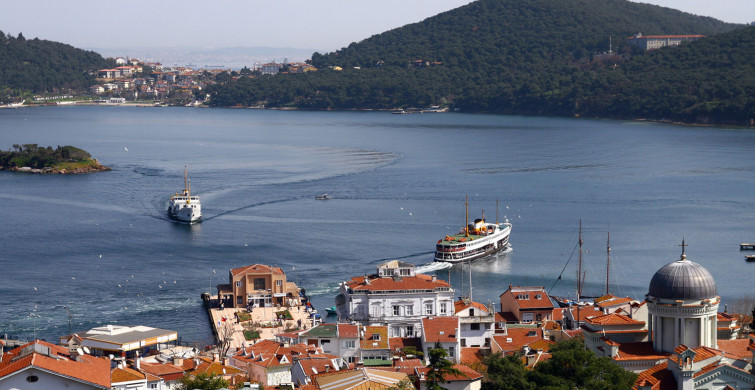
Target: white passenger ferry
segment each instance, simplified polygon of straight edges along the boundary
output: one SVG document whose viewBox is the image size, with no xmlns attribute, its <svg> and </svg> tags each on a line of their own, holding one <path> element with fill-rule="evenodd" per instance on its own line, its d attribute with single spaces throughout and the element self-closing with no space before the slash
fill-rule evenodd
<svg viewBox="0 0 755 390">
<path fill-rule="evenodd" d="M 477 219 L 472 223 L 463 228 L 456 234 L 452 236 L 446 236 L 437 242 L 434 261 L 457 263 L 469 261 L 495 253 L 502 250 L 507 246 L 512 224 L 507 220 L 503 223 L 487 223 L 484 218 L 484 212 L 482 218 Z"/>
<path fill-rule="evenodd" d="M 188 179 L 188 175 L 186 165 L 185 167 L 184 182 L 185 186 L 183 191 L 175 194 L 171 196 L 168 209 L 168 213 L 171 218 L 178 221 L 191 223 L 199 221 L 202 216 L 199 196 L 191 195 L 190 188 L 190 183 Z"/>
</svg>

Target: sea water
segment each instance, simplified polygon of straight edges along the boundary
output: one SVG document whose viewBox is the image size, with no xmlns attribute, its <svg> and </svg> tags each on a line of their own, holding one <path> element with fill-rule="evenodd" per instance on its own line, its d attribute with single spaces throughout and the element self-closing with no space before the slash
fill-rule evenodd
<svg viewBox="0 0 755 390">
<path fill-rule="evenodd" d="M 724 304 L 754 293 L 755 264 L 745 262 L 738 243 L 755 240 L 755 131 L 750 129 L 675 126 L 667 124 L 588 119 L 477 115 L 455 113 L 398 115 L 382 112 L 320 112 L 223 109 L 115 107 L 43 107 L 0 111 L 0 149 L 9 150 L 14 144 L 71 145 L 84 149 L 113 171 L 81 175 L 43 175 L 0 172 L 0 334 L 57 341 L 56 337 L 106 324 L 146 325 L 178 331 L 181 340 L 204 345 L 213 340 L 200 295 L 228 281 L 229 269 L 257 263 L 278 266 L 310 295 L 317 309 L 333 306 L 340 281 L 374 272 L 380 263 L 395 259 L 416 264 L 419 270 L 450 281 L 458 293 L 483 303 L 496 302 L 509 285 L 543 286 L 554 295 L 575 295 L 578 225 L 583 220 L 583 294 L 597 296 L 606 292 L 607 234 L 611 244 L 610 293 L 642 300 L 654 271 L 680 257 L 684 238 L 688 258 L 705 266 L 714 276 Z M 514 226 L 506 252 L 462 266 L 432 263 L 436 240 L 463 228 L 468 195 L 470 220 L 484 215 L 488 221 L 509 219 Z M 165 214 L 169 196 L 183 188 L 183 167 L 187 164 L 192 193 L 201 197 L 204 220 L 194 226 L 172 222 Z M 329 193 L 334 199 L 315 200 L 320 193 Z"/>
</svg>

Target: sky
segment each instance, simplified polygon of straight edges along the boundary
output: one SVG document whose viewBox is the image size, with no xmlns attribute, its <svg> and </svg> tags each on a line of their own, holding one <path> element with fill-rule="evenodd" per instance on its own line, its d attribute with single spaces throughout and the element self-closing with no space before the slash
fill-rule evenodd
<svg viewBox="0 0 755 390">
<path fill-rule="evenodd" d="M 134 47 L 274 47 L 308 49 L 323 52 L 333 51 L 390 29 L 416 22 L 445 11 L 467 4 L 470 0 L 348 0 L 344 1 L 324 0 L 224 0 L 202 1 L 133 0 L 124 2 L 85 0 L 3 0 L 0 9 L 0 30 L 15 36 L 20 32 L 28 39 L 37 38 L 65 43 L 84 49 Z M 735 23 L 749 23 L 755 21 L 755 0 L 644 0 L 646 2 Z"/>
</svg>

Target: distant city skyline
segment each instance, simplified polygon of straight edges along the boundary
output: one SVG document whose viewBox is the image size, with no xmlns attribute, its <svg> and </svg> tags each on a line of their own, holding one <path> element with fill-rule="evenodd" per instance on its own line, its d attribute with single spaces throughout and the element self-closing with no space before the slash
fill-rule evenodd
<svg viewBox="0 0 755 390">
<path fill-rule="evenodd" d="M 0 30 L 15 36 L 21 32 L 27 38 L 37 38 L 60 42 L 84 49 L 134 47 L 185 47 L 189 48 L 264 47 L 306 49 L 322 52 L 333 51 L 391 29 L 414 23 L 443 12 L 468 4 L 470 0 L 354 1 L 345 2 L 325 1 L 316 2 L 295 0 L 284 2 L 267 2 L 220 0 L 211 2 L 192 0 L 178 2 L 130 1 L 127 6 L 110 7 L 105 3 L 88 0 L 73 0 L 58 2 L 44 0 L 6 1 L 0 14 Z M 649 0 L 645 2 L 704 16 L 709 16 L 727 22 L 747 24 L 755 20 L 755 4 L 750 0 L 727 0 L 716 2 L 705 0 Z"/>
</svg>

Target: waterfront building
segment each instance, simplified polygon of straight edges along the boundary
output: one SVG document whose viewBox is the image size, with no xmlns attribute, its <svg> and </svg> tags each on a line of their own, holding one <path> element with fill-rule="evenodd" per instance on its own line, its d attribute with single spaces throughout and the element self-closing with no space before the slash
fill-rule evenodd
<svg viewBox="0 0 755 390">
<path fill-rule="evenodd" d="M 224 306 L 240 308 L 270 307 L 275 305 L 284 306 L 294 306 L 300 303 L 299 296 L 300 290 L 295 283 L 287 281 L 285 273 L 278 267 L 259 264 L 256 264 L 229 270 L 229 284 L 218 285 L 218 295 L 221 299 Z"/>
<path fill-rule="evenodd" d="M 93 356 L 106 356 L 111 354 L 120 357 L 134 357 L 138 355 L 145 356 L 152 351 L 158 351 L 167 347 L 172 342 L 177 341 L 177 332 L 169 330 L 154 328 L 146 326 L 105 325 L 107 326 L 96 327 L 82 333 L 60 337 L 58 342 L 62 345 L 69 345 L 73 344 L 79 347 L 87 348 Z"/>
<path fill-rule="evenodd" d="M 429 363 L 429 351 L 438 345 L 447 351 L 447 359 L 459 363 L 461 355 L 460 350 L 461 347 L 459 334 L 460 322 L 460 317 L 453 316 L 451 317 L 427 317 L 422 319 L 422 326 L 423 330 L 421 339 L 423 349 L 425 356 L 425 361 Z"/>
<path fill-rule="evenodd" d="M 501 312 L 506 313 L 511 313 L 518 323 L 527 323 L 547 321 L 553 319 L 553 312 L 555 308 L 543 286 L 532 287 L 512 286 L 510 284 L 508 289 L 500 295 Z"/>
<path fill-rule="evenodd" d="M 74 390 L 85 389 L 111 389 L 110 360 L 91 356 L 85 354 L 77 348 L 72 349 L 48 343 L 40 340 L 36 340 L 13 350 L 0 354 L 0 389 L 70 389 Z"/>
<path fill-rule="evenodd" d="M 421 319 L 428 316 L 453 316 L 454 291 L 448 282 L 439 279 L 435 276 L 416 274 L 414 264 L 394 260 L 379 265 L 376 274 L 354 277 L 349 281 L 341 283 L 339 293 L 336 298 L 337 313 L 341 322 L 357 322 L 363 325 L 376 325 L 387 324 L 391 337 L 417 337 L 421 335 Z"/>
<path fill-rule="evenodd" d="M 483 304 L 466 299 L 460 299 L 454 303 L 454 308 L 455 316 L 459 317 L 460 323 L 459 329 L 460 347 L 477 347 L 490 348 L 491 339 L 495 331 L 495 311 L 491 308 L 487 307 Z"/>
</svg>

